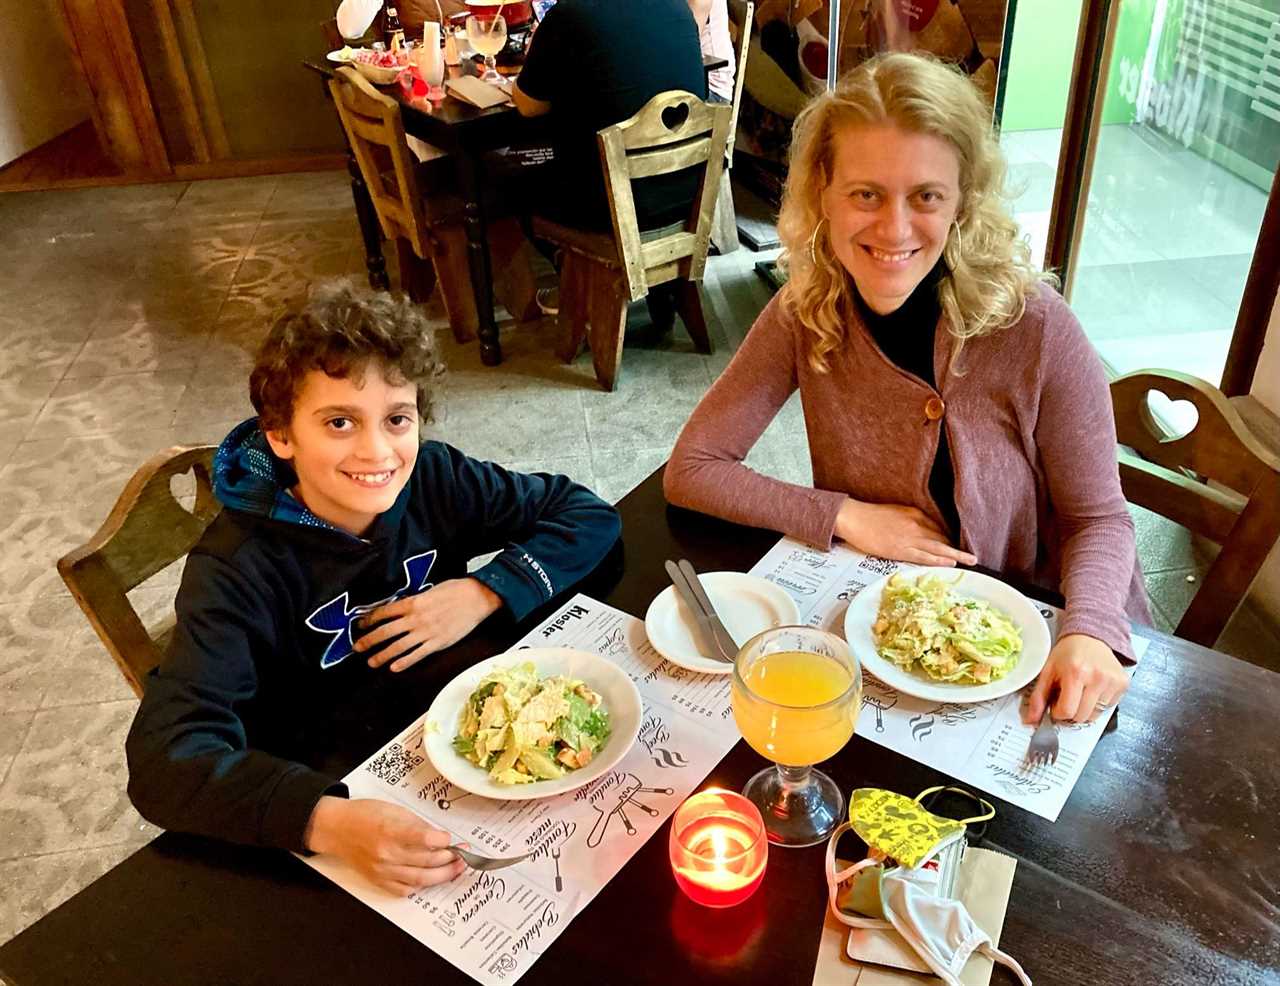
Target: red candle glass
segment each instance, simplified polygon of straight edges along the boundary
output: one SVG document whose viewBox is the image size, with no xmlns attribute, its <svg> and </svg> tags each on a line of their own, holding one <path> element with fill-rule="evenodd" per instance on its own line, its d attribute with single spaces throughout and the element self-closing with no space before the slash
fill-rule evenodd
<svg viewBox="0 0 1280 986">
<path fill-rule="evenodd" d="M 728 907 L 746 900 L 760 886 L 767 862 L 768 844 L 762 817 L 756 806 L 737 793 L 719 789 L 709 789 L 692 796 L 681 805 L 672 819 L 669 843 L 671 866 L 677 883 L 685 894 L 696 903 L 712 907 Z"/>
</svg>

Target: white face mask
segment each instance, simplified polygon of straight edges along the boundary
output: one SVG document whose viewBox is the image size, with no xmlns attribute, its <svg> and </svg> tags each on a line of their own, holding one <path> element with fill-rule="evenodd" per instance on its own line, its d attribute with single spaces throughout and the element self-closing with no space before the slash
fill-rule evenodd
<svg viewBox="0 0 1280 986">
<path fill-rule="evenodd" d="M 883 865 L 881 859 L 869 857 L 839 872 L 835 870 L 836 846 L 841 835 L 854 827 L 846 821 L 834 831 L 828 843 L 826 860 L 829 906 L 837 919 L 848 926 L 885 930 L 893 928 L 948 986 L 961 986 L 959 974 L 974 951 L 982 951 L 994 961 L 1011 969 L 1024 986 L 1032 986 L 1031 981 L 1016 960 L 992 945 L 990 937 L 975 923 L 962 902 L 938 896 L 938 869 L 925 869 L 925 862 L 913 869 L 900 866 L 885 868 L 879 882 L 880 904 L 888 920 L 859 916 L 841 909 L 838 900 L 841 885 L 863 869 Z M 962 830 L 938 845 L 937 850 L 964 836 Z"/>
</svg>

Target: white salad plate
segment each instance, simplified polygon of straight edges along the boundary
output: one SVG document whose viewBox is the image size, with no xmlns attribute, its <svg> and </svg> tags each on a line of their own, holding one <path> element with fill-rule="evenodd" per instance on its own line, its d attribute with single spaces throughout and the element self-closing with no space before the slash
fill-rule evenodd
<svg viewBox="0 0 1280 986">
<path fill-rule="evenodd" d="M 793 625 L 799 623 L 799 613 L 795 602 L 784 590 L 766 579 L 737 572 L 713 572 L 699 575 L 700 580 L 725 628 L 739 647 L 759 633 L 774 626 Z M 732 672 L 732 664 L 701 654 L 695 618 L 673 587 L 669 586 L 650 603 L 645 618 L 645 628 L 649 641 L 663 657 L 674 664 L 699 673 L 728 674 Z"/>
<path fill-rule="evenodd" d="M 328 52 L 326 56 L 327 60 L 333 63 L 344 64 L 348 64 L 354 62 L 354 53 L 355 49 L 342 48 Z"/>
<path fill-rule="evenodd" d="M 904 671 L 891 661 L 879 655 L 872 631 L 889 576 L 876 581 L 856 595 L 844 615 L 844 633 L 850 647 L 865 669 L 887 685 L 908 695 L 939 702 L 972 703 L 1003 697 L 1019 690 L 1034 680 L 1046 662 L 1051 646 L 1051 637 L 1047 623 L 1036 605 L 1015 589 L 996 579 L 981 573 L 942 567 L 925 567 L 906 571 L 904 575 L 913 578 L 923 575 L 933 575 L 953 583 L 953 591 L 959 596 L 987 602 L 1007 616 L 1020 631 L 1023 647 L 1017 663 L 1002 679 L 986 684 L 968 684 L 934 681 L 923 671 Z"/>
<path fill-rule="evenodd" d="M 495 800 L 530 800 L 557 795 L 583 786 L 611 770 L 635 743 L 642 714 L 641 698 L 631 678 L 619 666 L 599 655 L 568 648 L 530 648 L 500 654 L 474 665 L 454 678 L 441 690 L 427 712 L 424 733 L 424 747 L 433 767 L 455 787 Z M 612 732 L 587 766 L 567 772 L 562 778 L 515 785 L 497 784 L 487 773 L 455 751 L 451 745 L 461 723 L 466 701 L 481 681 L 491 670 L 512 668 L 526 662 L 532 662 L 540 678 L 560 675 L 581 680 L 602 697 L 602 706 L 608 713 Z"/>
</svg>

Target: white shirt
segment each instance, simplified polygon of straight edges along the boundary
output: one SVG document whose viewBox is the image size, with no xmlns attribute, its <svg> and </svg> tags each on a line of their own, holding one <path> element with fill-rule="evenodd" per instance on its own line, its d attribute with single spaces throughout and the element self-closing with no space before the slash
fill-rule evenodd
<svg viewBox="0 0 1280 986">
<path fill-rule="evenodd" d="M 336 12 L 336 19 L 338 30 L 343 37 L 349 39 L 359 38 L 365 34 L 382 7 L 382 0 L 342 0 Z"/>
<path fill-rule="evenodd" d="M 729 30 L 727 0 L 712 0 L 708 23 L 699 26 L 700 34 L 700 46 L 703 54 L 724 58 L 728 61 L 728 65 L 709 73 L 707 80 L 709 90 L 731 102 L 734 94 L 734 77 L 735 53 Z"/>
</svg>

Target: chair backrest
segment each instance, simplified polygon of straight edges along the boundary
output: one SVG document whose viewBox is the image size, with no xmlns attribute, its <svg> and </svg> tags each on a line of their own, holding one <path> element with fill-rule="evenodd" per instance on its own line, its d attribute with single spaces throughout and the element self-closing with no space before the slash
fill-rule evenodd
<svg viewBox="0 0 1280 986">
<path fill-rule="evenodd" d="M 390 240 L 402 237 L 411 244 L 416 256 L 428 259 L 430 238 L 415 170 L 414 159 L 408 149 L 399 103 L 379 91 L 352 67 L 340 67 L 328 84 L 343 127 L 369 193 L 385 237 Z M 379 167 L 379 160 L 390 158 L 390 172 Z"/>
<path fill-rule="evenodd" d="M 739 115 L 746 74 L 746 69 L 750 48 L 751 32 L 753 25 L 755 6 L 754 2 L 747 2 L 740 30 L 735 69 L 734 92 L 732 102 L 732 111 L 726 143 L 726 167 L 731 167 Z"/>
<path fill-rule="evenodd" d="M 633 117 L 598 132 L 598 141 L 608 194 L 613 229 L 631 300 L 643 299 L 650 286 L 678 278 L 699 281 L 704 272 L 731 113 L 729 104 L 709 104 L 689 92 L 672 90 L 656 95 Z M 692 203 L 690 216 L 683 226 L 657 236 L 641 235 L 631 185 L 637 179 L 670 173 L 702 165 L 701 183 Z"/>
<path fill-rule="evenodd" d="M 136 694 L 142 695 L 146 675 L 160 663 L 172 624 L 157 633 L 144 627 L 126 594 L 189 552 L 221 509 L 210 482 L 214 446 L 176 446 L 158 453 L 140 467 L 127 483 L 106 521 L 88 542 L 65 555 L 57 563 L 59 573 Z M 196 489 L 193 509 L 182 506 L 171 488 L 171 478 L 192 471 Z"/>
<path fill-rule="evenodd" d="M 1219 389 L 1196 377 L 1172 371 L 1141 370 L 1118 378 L 1110 386 L 1119 442 L 1137 451 L 1139 458 L 1122 451 L 1120 459 L 1121 479 L 1126 499 L 1163 515 L 1222 546 L 1176 630 L 1177 635 L 1211 648 L 1251 585 L 1280 532 L 1280 458 L 1262 444 Z M 1171 439 L 1153 416 L 1147 397 L 1152 391 L 1193 404 L 1199 417 L 1193 430 Z"/>
</svg>

